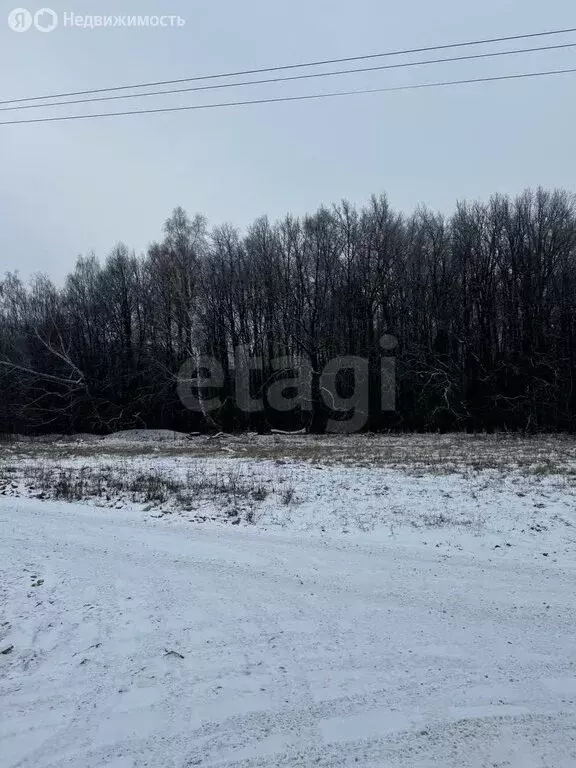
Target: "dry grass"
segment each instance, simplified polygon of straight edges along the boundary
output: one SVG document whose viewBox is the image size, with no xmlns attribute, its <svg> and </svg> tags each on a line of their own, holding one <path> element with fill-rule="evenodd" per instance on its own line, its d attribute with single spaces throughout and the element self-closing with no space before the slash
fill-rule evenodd
<svg viewBox="0 0 576 768">
<path fill-rule="evenodd" d="M 31 496 L 43 500 L 52 499 L 70 502 L 92 502 L 104 506 L 124 506 L 127 502 L 142 505 L 149 510 L 161 508 L 165 513 L 178 510 L 193 512 L 207 503 L 216 503 L 228 518 L 236 518 L 242 513 L 254 515 L 253 507 L 264 501 L 271 490 L 243 475 L 235 468 L 216 473 L 199 472 L 197 467 L 177 478 L 168 472 L 159 470 L 138 471 L 127 463 L 105 466 L 54 467 L 53 463 L 27 462 L 17 471 L 0 463 L 0 494 L 7 496 Z"/>
<path fill-rule="evenodd" d="M 48 459 L 54 461 L 86 457 L 133 457 L 138 456 L 207 458 L 212 457 L 305 462 L 315 465 L 334 465 L 397 468 L 414 474 L 464 472 L 485 470 L 518 471 L 533 475 L 576 475 L 576 438 L 562 435 L 546 435 L 530 437 L 504 435 L 426 434 L 401 435 L 297 436 L 247 434 L 243 435 L 226 435 L 218 438 L 196 437 L 190 440 L 165 441 L 160 443 L 119 441 L 95 438 L 76 440 L 70 438 L 18 440 L 0 445 L 0 462 L 15 466 L 20 459 Z"/>
</svg>

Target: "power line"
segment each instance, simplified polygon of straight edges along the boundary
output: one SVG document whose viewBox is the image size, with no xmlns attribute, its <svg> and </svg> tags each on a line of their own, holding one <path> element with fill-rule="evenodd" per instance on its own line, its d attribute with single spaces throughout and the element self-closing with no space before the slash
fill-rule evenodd
<svg viewBox="0 0 576 768">
<path fill-rule="evenodd" d="M 380 58 L 429 52 L 457 48 L 490 44 L 495 43 L 552 36 L 576 32 L 576 27 L 549 31 L 508 36 L 408 49 L 314 61 L 270 67 L 168 80 L 147 82 L 104 88 L 98 88 L 79 91 L 47 94 L 39 96 L 5 100 L 0 101 L 0 105 L 21 103 L 31 101 L 89 95 L 92 94 L 168 85 L 174 85 L 189 82 L 227 78 L 281 71 Z"/>
<path fill-rule="evenodd" d="M 62 116 L 6 121 L 1 121 L 0 125 L 12 125 L 61 121 L 90 119 L 133 115 L 167 113 L 201 110 L 285 102 L 292 102 L 358 95 L 433 88 L 449 86 L 544 77 L 572 73 L 576 73 L 576 68 L 566 69 L 471 79 L 448 81 L 381 88 L 333 92 L 318 94 L 251 100 L 247 101 L 227 102 L 203 105 L 195 105 L 166 108 L 147 109 L 118 112 Z"/>
<path fill-rule="evenodd" d="M 126 94 L 55 102 L 14 105 L 6 107 L 0 107 L 0 112 L 29 109 L 34 109 L 65 106 L 86 103 L 95 103 L 108 101 L 185 93 L 255 85 L 277 83 L 335 76 L 414 67 L 443 63 L 452 63 L 471 60 L 475 60 L 530 53 L 572 48 L 576 47 L 576 42 L 556 45 L 469 55 L 395 64 L 380 65 L 375 67 L 368 67 L 347 69 L 321 73 L 313 73 L 283 77 L 219 84 L 215 84 L 132 94 Z"/>
</svg>

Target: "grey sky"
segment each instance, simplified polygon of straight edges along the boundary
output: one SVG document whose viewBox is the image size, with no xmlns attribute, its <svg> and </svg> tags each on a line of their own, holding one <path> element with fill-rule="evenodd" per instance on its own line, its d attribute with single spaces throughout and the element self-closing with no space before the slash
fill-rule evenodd
<svg viewBox="0 0 576 768">
<path fill-rule="evenodd" d="M 59 123 L 0 127 L 0 273 L 17 268 L 24 277 L 41 270 L 60 280 L 80 254 L 94 250 L 102 259 L 120 239 L 139 252 L 160 235 L 162 223 L 175 205 L 206 214 L 213 225 L 228 221 L 243 228 L 263 212 L 274 218 L 289 212 L 298 214 L 345 197 L 360 204 L 375 192 L 387 192 L 393 206 L 408 212 L 420 203 L 448 212 L 461 198 L 484 198 L 497 191 L 514 193 L 538 184 L 576 189 L 576 155 L 574 151 L 576 74 L 552 78 L 219 110 Z M 485 0 L 481 3 L 419 0 L 392 3 L 379 0 L 311 0 L 190 3 L 178 0 L 45 1 L 55 11 L 105 15 L 180 14 L 187 22 L 183 28 L 57 29 L 49 34 L 12 32 L 5 21 L 10 10 L 21 3 L 0 1 L 0 63 L 2 99 L 73 90 L 352 55 L 470 39 L 576 26 L 573 0 Z M 107 111 L 265 97 L 576 67 L 576 49 L 517 57 L 254 87 L 71 107 L 74 112 Z M 38 109 L 0 114 L 1 118 L 39 115 Z M 35 11 L 43 5 L 25 0 L 20 4 Z M 546 40 L 521 43 L 518 47 L 542 45 Z M 55 109 L 41 114 L 63 114 Z"/>
</svg>

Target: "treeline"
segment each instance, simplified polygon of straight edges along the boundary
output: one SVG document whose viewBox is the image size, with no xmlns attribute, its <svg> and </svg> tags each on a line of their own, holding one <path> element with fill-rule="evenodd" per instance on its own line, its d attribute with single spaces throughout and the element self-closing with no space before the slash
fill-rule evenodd
<svg viewBox="0 0 576 768">
<path fill-rule="evenodd" d="M 573 430 L 576 425 L 576 198 L 567 192 L 536 190 L 512 199 L 497 195 L 486 203 L 461 203 L 450 218 L 422 208 L 410 216 L 399 214 L 380 196 L 359 210 L 346 202 L 302 218 L 288 217 L 275 223 L 259 218 L 244 235 L 228 224 L 209 231 L 202 215 L 191 219 L 178 207 L 164 225 L 164 238 L 140 258 L 119 244 L 102 265 L 93 256 L 81 257 L 61 288 L 39 275 L 27 287 L 12 273 L 0 283 L 0 432 L 107 431 L 136 427 L 162 427 L 183 430 L 281 429 L 323 431 L 330 412 L 319 391 L 320 370 L 335 356 L 356 356 L 367 359 L 370 395 L 366 426 L 370 430 Z M 177 375 L 186 360 L 199 360 L 202 354 L 217 360 L 224 372 L 218 409 L 203 413 L 186 409 L 177 394 Z M 312 396 L 292 411 L 278 412 L 266 403 L 265 384 L 291 374 L 303 355 L 311 363 Z M 251 392 L 264 394 L 264 411 L 245 413 L 235 401 L 235 350 L 242 346 L 252 357 Z M 394 356 L 396 411 L 381 410 L 381 357 Z M 280 356 L 292 361 L 280 372 L 271 362 Z M 396 338 L 398 346 L 380 343 L 385 334 Z M 344 376 L 340 385 L 346 389 L 354 384 Z"/>
</svg>

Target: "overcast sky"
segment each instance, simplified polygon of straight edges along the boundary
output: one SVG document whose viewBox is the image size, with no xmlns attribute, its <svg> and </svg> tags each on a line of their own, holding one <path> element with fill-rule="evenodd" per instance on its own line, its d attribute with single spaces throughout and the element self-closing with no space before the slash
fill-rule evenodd
<svg viewBox="0 0 576 768">
<path fill-rule="evenodd" d="M 576 74 L 551 78 L 195 112 L 0 127 L 0 272 L 17 269 L 24 278 L 39 270 L 60 281 L 79 255 L 93 250 L 102 259 L 119 240 L 139 252 L 160 235 L 162 223 L 175 206 L 206 214 L 212 225 L 228 221 L 243 228 L 263 212 L 275 218 L 289 212 L 299 214 L 344 198 L 361 203 L 373 193 L 387 192 L 392 205 L 408 212 L 421 203 L 449 212 L 459 198 L 487 198 L 492 192 L 513 193 L 538 184 L 576 189 L 575 117 Z M 16 3 L 1 0 L 0 47 L 1 99 L 5 99 L 236 70 L 576 26 L 574 0 L 484 0 L 479 4 L 454 0 L 405 0 L 401 3 L 378 0 L 293 0 L 283 3 L 269 1 L 93 0 L 45 0 L 58 13 L 117 15 L 174 14 L 186 19 L 185 27 L 80 29 L 59 27 L 46 35 L 32 29 L 19 35 L 10 29 L 6 19 Z M 70 107 L 75 113 L 181 105 L 515 73 L 576 66 L 576 49 L 558 52 L 273 85 Z M 501 49 L 576 41 L 574 36 L 507 44 Z M 0 119 L 40 116 L 40 110 L 0 113 Z M 55 108 L 44 115 L 63 114 Z"/>
</svg>

